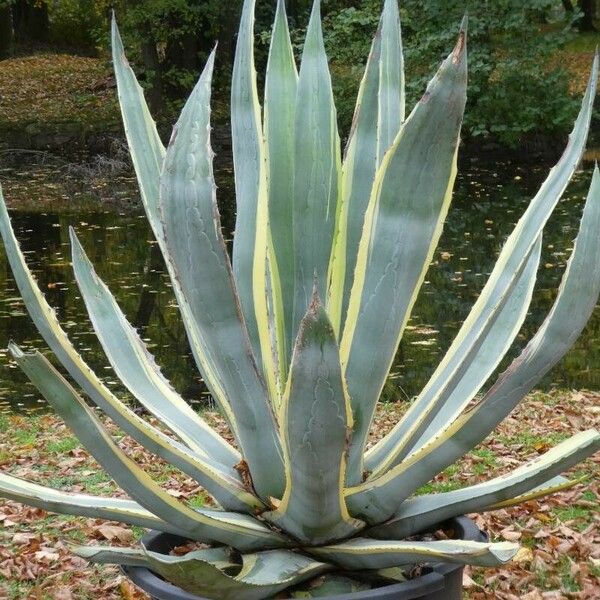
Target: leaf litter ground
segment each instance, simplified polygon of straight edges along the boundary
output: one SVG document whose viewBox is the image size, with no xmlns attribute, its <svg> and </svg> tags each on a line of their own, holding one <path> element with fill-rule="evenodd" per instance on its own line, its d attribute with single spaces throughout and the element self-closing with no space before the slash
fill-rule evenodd
<svg viewBox="0 0 600 600">
<path fill-rule="evenodd" d="M 571 477 L 588 477 L 585 482 L 552 497 L 474 517 L 494 540 L 503 539 L 519 542 L 523 547 L 512 564 L 496 569 L 467 568 L 464 576 L 465 598 L 472 600 L 526 600 L 597 599 L 600 595 L 600 455 L 571 470 Z M 148 600 L 147 596 L 126 580 L 115 567 L 90 565 L 69 552 L 68 543 L 88 543 L 130 546 L 143 534 L 143 530 L 97 520 L 55 515 L 0 499 L 0 600 Z M 576 431 L 600 426 L 600 394 L 590 392 L 552 391 L 548 393 L 535 392 L 482 444 L 459 463 L 447 469 L 421 491 L 445 491 L 487 479 L 512 469 L 526 460 L 546 450 Z M 66 490 L 104 495 L 123 495 L 55 416 L 50 414 L 26 415 L 0 415 L 0 468 L 13 474 Z M 147 453 L 108 423 L 120 445 L 175 497 L 198 507 L 209 502 L 202 490 L 191 480 L 181 476 L 176 470 Z M 401 404 L 386 404 L 379 407 L 373 440 L 382 435 L 396 422 L 403 409 Z M 207 413 L 207 417 L 224 435 L 229 434 L 217 413 Z"/>
</svg>

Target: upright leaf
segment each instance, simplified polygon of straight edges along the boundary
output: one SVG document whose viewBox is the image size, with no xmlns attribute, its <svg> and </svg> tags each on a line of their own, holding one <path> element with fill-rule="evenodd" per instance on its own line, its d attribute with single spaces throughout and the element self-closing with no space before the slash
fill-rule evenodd
<svg viewBox="0 0 600 600">
<path fill-rule="evenodd" d="M 397 134 L 404 119 L 404 85 L 403 60 L 397 0 L 386 0 L 377 31 L 375 35 L 359 91 L 351 130 L 342 167 L 341 193 L 342 197 L 341 213 L 334 241 L 334 252 L 332 258 L 329 312 L 337 330 L 343 327 L 353 281 L 359 242 L 362 233 L 365 215 L 375 177 L 376 170 Z"/>
<path fill-rule="evenodd" d="M 494 428 L 562 357 L 578 337 L 595 307 L 600 290 L 600 174 L 596 166 L 577 238 L 559 289 L 558 295 L 550 312 L 540 328 L 522 352 L 498 379 L 476 406 L 445 427 L 437 436 L 398 465 L 385 473 L 347 491 L 347 500 L 353 514 L 361 516 L 373 523 L 383 522 L 393 514 L 401 502 L 417 489 L 482 441 Z"/>
<path fill-rule="evenodd" d="M 486 326 L 497 305 L 508 293 L 526 258 L 560 198 L 579 163 L 585 147 L 592 111 L 598 74 L 598 58 L 596 55 L 580 112 L 569 138 L 569 142 L 560 160 L 551 171 L 507 240 L 486 284 L 446 354 L 420 396 L 419 401 L 411 411 L 412 415 L 421 410 L 428 398 L 443 386 L 453 372 L 464 367 L 466 357 L 470 356 L 473 347 L 480 343 L 486 334 Z M 393 451 L 409 420 L 405 420 L 371 449 L 367 458 L 367 467 L 377 472 L 398 463 L 402 456 Z"/>
<path fill-rule="evenodd" d="M 480 337 L 463 357 L 455 371 L 447 374 L 445 381 L 436 386 L 427 386 L 412 404 L 389 435 L 397 440 L 394 446 L 388 445 L 388 454 L 376 466 L 371 476 L 375 477 L 386 470 L 389 465 L 398 463 L 415 448 L 422 446 L 462 412 L 502 359 L 516 336 L 527 314 L 536 278 L 540 257 L 542 239 L 540 235 L 525 264 L 521 265 L 520 272 L 490 313 L 486 324 L 482 327 Z M 369 469 L 371 456 L 367 452 L 366 464 Z M 379 449 L 373 449 L 373 453 L 376 457 Z"/>
<path fill-rule="evenodd" d="M 73 267 L 76 279 L 96 333 L 117 376 L 138 400 L 187 444 L 192 450 L 231 467 L 239 462 L 241 456 L 198 415 L 177 393 L 161 373 L 146 346 L 120 309 L 108 288 L 98 276 L 71 227 L 70 233 L 72 248 Z"/>
<path fill-rule="evenodd" d="M 234 164 L 237 213 L 233 249 L 233 270 L 240 298 L 241 308 L 247 323 L 251 342 L 259 364 L 264 363 L 267 378 L 272 394 L 276 389 L 274 360 L 272 354 L 266 294 L 268 211 L 265 154 L 260 106 L 258 97 L 254 59 L 254 20 L 255 0 L 244 0 L 238 34 L 232 78 L 231 99 L 231 124 Z"/>
<path fill-rule="evenodd" d="M 127 61 L 116 23 L 113 17 L 112 32 L 113 61 L 122 115 L 130 151 L 135 169 L 146 214 L 162 251 L 164 257 L 167 253 L 164 237 L 163 225 L 160 215 L 159 204 L 160 174 L 163 167 L 165 151 L 150 114 L 141 89 L 132 70 Z M 228 396 L 221 383 L 216 376 L 212 358 L 202 342 L 202 334 L 198 330 L 189 305 L 180 287 L 179 282 L 170 262 L 166 259 L 166 264 L 195 361 L 211 394 L 223 411 L 234 431 L 235 425 Z"/>
<path fill-rule="evenodd" d="M 377 401 L 440 234 L 449 205 L 456 171 L 456 155 L 466 95 L 466 32 L 462 30 L 454 52 L 443 63 L 423 97 L 407 120 L 379 169 L 369 202 L 359 247 L 354 280 L 340 348 L 355 419 L 348 469 L 348 481 L 351 486 L 362 479 L 364 446 Z"/>
<path fill-rule="evenodd" d="M 174 129 L 165 159 L 161 182 L 161 210 L 164 225 L 166 257 L 176 277 L 199 335 L 198 342 L 212 370 L 211 379 L 218 382 L 229 402 L 230 416 L 244 457 L 248 463 L 255 488 L 262 498 L 283 493 L 283 468 L 279 438 L 267 391 L 257 367 L 240 307 L 227 251 L 220 226 L 212 164 L 213 154 L 210 147 L 210 85 L 214 56 L 213 52 L 198 83 L 187 102 Z"/>
<path fill-rule="evenodd" d="M 277 268 L 277 277 L 273 278 L 274 298 L 280 320 L 277 328 L 279 337 L 282 385 L 284 385 L 294 339 L 292 331 L 292 318 L 294 291 L 294 254 L 292 216 L 293 208 L 294 154 L 294 133 L 297 74 L 287 21 L 284 0 L 278 0 L 266 73 L 265 90 L 265 133 L 268 174 L 269 223 L 272 239 L 273 261 Z"/>
<path fill-rule="evenodd" d="M 336 120 L 336 112 L 321 27 L 320 0 L 315 0 L 312 11 L 304 45 L 297 90 L 295 122 L 295 162 L 293 212 L 294 282 L 292 337 L 294 337 L 310 303 L 315 279 L 318 283 L 318 293 L 321 298 L 327 298 L 327 286 L 335 225 L 339 216 L 339 178 L 341 169 L 340 145 Z"/>
<path fill-rule="evenodd" d="M 348 437 L 352 424 L 351 408 L 342 376 L 338 348 L 332 326 L 319 298 L 315 295 L 301 325 L 293 355 L 290 373 L 281 411 L 281 421 L 286 473 L 286 491 L 277 510 L 264 516 L 304 543 L 315 545 L 346 537 L 360 529 L 363 524 L 349 517 L 342 492 L 345 478 L 345 466 Z"/>
<path fill-rule="evenodd" d="M 377 145 L 379 65 L 381 50 L 381 21 L 372 44 L 368 60 L 359 90 L 351 129 L 342 165 L 341 188 L 342 201 L 339 222 L 335 232 L 333 253 L 331 259 L 331 273 L 328 306 L 329 313 L 339 332 L 343 328 L 348 306 L 348 301 L 353 280 L 359 241 L 362 231 L 366 209 L 373 184 L 377 167 Z"/>
<path fill-rule="evenodd" d="M 377 136 L 378 140 L 377 159 L 379 165 L 382 161 L 385 152 L 389 149 L 397 135 L 404 120 L 405 107 L 404 86 L 404 69 L 398 0 L 386 0 L 382 14 L 381 29 L 381 54 L 379 64 L 378 117 Z"/>
</svg>

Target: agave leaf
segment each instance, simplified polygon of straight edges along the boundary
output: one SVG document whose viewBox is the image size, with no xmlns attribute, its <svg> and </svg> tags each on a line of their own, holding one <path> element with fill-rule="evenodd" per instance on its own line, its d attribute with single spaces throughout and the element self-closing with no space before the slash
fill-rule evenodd
<svg viewBox="0 0 600 600">
<path fill-rule="evenodd" d="M 301 324 L 293 355 L 289 379 L 281 410 L 281 422 L 286 472 L 286 486 L 284 495 L 277 510 L 264 516 L 303 543 L 320 544 L 351 535 L 360 529 L 363 523 L 350 518 L 342 493 L 345 476 L 345 454 L 347 446 L 347 436 L 352 427 L 351 407 L 342 377 L 338 348 L 333 328 L 322 304 L 315 293 L 308 311 Z"/>
<path fill-rule="evenodd" d="M 540 235 L 526 262 L 521 265 L 519 274 L 505 294 L 490 313 L 482 334 L 460 363 L 458 368 L 443 384 L 434 388 L 426 387 L 394 428 L 392 435 L 397 441 L 396 445 L 388 448 L 388 453 L 372 474 L 371 478 L 378 476 L 390 465 L 396 464 L 408 454 L 413 447 L 419 447 L 436 435 L 438 431 L 462 412 L 498 364 L 514 340 L 526 316 L 531 299 L 540 258 L 542 239 Z M 367 453 L 367 469 L 370 464 Z"/>
<path fill-rule="evenodd" d="M 338 330 L 343 327 L 352 283 L 357 252 L 366 209 L 377 167 L 377 132 L 379 65 L 381 46 L 381 22 L 373 41 L 367 64 L 360 86 L 351 129 L 342 166 L 341 188 L 342 202 L 339 223 L 335 233 L 333 253 L 331 259 L 331 278 L 329 292 L 328 309 L 333 322 L 338 324 Z"/>
<path fill-rule="evenodd" d="M 442 387 L 456 370 L 461 368 L 472 347 L 485 335 L 486 324 L 497 303 L 506 295 L 527 255 L 538 237 L 578 165 L 585 147 L 595 93 L 598 74 L 598 57 L 596 56 L 580 112 L 562 157 L 552 170 L 507 240 L 489 279 L 456 337 L 411 411 L 411 419 L 422 411 L 431 397 Z M 367 456 L 367 468 L 378 472 L 398 464 L 403 455 L 393 453 L 409 422 L 408 418 L 374 446 Z M 486 370 L 482 374 L 490 376 Z"/>
<path fill-rule="evenodd" d="M 522 352 L 499 377 L 477 405 L 448 425 L 431 441 L 385 474 L 347 491 L 347 501 L 353 515 L 363 516 L 374 524 L 388 519 L 411 493 L 483 440 L 494 428 L 565 354 L 580 334 L 595 307 L 600 291 L 600 237 L 597 233 L 600 229 L 600 173 L 596 166 L 593 176 L 578 235 L 553 307 L 540 328 Z"/>
<path fill-rule="evenodd" d="M 321 298 L 327 298 L 327 286 L 334 233 L 339 216 L 339 179 L 341 172 L 340 142 L 337 129 L 335 105 L 321 27 L 320 0 L 315 0 L 307 30 L 299 76 L 296 101 L 295 128 L 295 163 L 293 209 L 294 287 L 292 337 L 295 335 L 311 301 L 312 291 L 315 278 L 318 283 L 318 293 Z"/>
<path fill-rule="evenodd" d="M 187 102 L 173 131 L 161 178 L 161 206 L 167 255 L 189 306 L 205 354 L 210 357 L 214 378 L 220 382 L 228 398 L 234 428 L 244 456 L 248 463 L 255 488 L 262 498 L 283 493 L 283 469 L 280 444 L 268 394 L 256 364 L 239 304 L 230 263 L 220 226 L 212 167 L 209 118 L 210 83 L 214 57 L 213 53 L 198 83 Z"/>
<path fill-rule="evenodd" d="M 600 434 L 596 431 L 590 430 L 575 435 L 559 444 L 551 450 L 507 474 L 479 484 L 443 493 L 422 495 L 405 501 L 400 506 L 392 520 L 368 530 L 365 535 L 382 539 L 402 539 L 458 515 L 486 511 L 498 504 L 529 492 L 563 471 L 580 462 L 600 449 Z M 565 485 L 562 481 L 558 485 Z M 555 481 L 550 487 L 556 485 Z"/>
<path fill-rule="evenodd" d="M 93 546 L 73 548 L 76 554 L 92 562 L 139 565 L 148 567 L 171 583 L 191 593 L 221 600 L 260 600 L 271 596 L 286 588 L 316 576 L 330 569 L 329 565 L 290 551 L 276 550 L 244 555 L 242 568 L 237 575 L 231 576 L 224 572 L 227 565 L 225 552 L 221 551 L 221 556 L 215 554 L 216 549 L 195 551 L 182 556 L 163 555 L 149 550 L 130 551 L 123 553 L 121 548 L 106 548 Z"/>
<path fill-rule="evenodd" d="M 377 135 L 378 141 L 377 160 L 380 165 L 384 155 L 391 146 L 399 131 L 404 118 L 405 108 L 404 85 L 404 68 L 398 0 L 386 0 L 381 17 L 381 52 L 379 66 L 378 114 Z"/>
<path fill-rule="evenodd" d="M 193 551 L 183 556 L 176 556 L 166 555 L 148 550 L 142 541 L 142 548 L 128 548 L 104 546 L 89 546 L 71 545 L 70 550 L 75 554 L 97 564 L 116 564 L 130 566 L 137 566 L 152 569 L 154 564 L 158 561 L 162 563 L 166 561 L 169 565 L 179 565 L 184 568 L 200 560 L 206 562 L 221 570 L 236 568 L 239 570 L 239 565 L 231 561 L 231 548 L 223 547 L 205 548 Z"/>
<path fill-rule="evenodd" d="M 144 550 L 140 548 L 112 547 L 100 546 L 85 546 L 71 545 L 70 549 L 72 553 L 91 562 L 98 564 L 115 564 L 120 565 L 146 568 L 150 568 L 150 562 Z"/>
<path fill-rule="evenodd" d="M 459 540 L 444 540 L 429 542 L 402 542 L 390 540 L 383 541 L 364 538 L 356 538 L 349 541 L 334 545 L 311 548 L 311 553 L 324 560 L 330 561 L 346 569 L 352 570 L 361 569 L 381 569 L 404 564 L 428 561 L 457 563 L 479 566 L 497 566 L 507 563 L 516 553 L 519 545 L 507 542 L 490 543 Z"/>
<path fill-rule="evenodd" d="M 236 49 L 232 78 L 231 103 L 231 124 L 234 164 L 237 213 L 233 249 L 233 268 L 242 310 L 247 324 L 250 338 L 258 364 L 263 366 L 271 396 L 275 398 L 278 394 L 277 377 L 277 363 L 273 352 L 266 291 L 267 285 L 267 249 L 269 244 L 268 205 L 265 152 L 254 62 L 254 20 L 255 0 L 244 0 Z M 280 302 L 274 302 L 273 309 L 278 312 L 281 308 Z M 281 317 L 275 312 L 274 324 L 280 322 Z"/>
<path fill-rule="evenodd" d="M 203 458 L 178 441 L 171 438 L 148 423 L 115 397 L 109 389 L 105 386 L 77 352 L 58 321 L 55 312 L 48 304 L 26 264 L 25 260 L 13 232 L 0 187 L 0 231 L 4 240 L 6 253 L 16 282 L 31 318 L 41 334 L 61 363 L 92 400 L 125 431 L 151 452 L 155 453 L 205 485 L 207 489 L 215 491 L 209 480 L 213 478 L 218 482 L 222 473 L 227 483 L 228 479 L 238 495 L 234 505 L 241 511 L 254 510 L 261 502 L 241 487 L 241 479 L 238 473 L 230 467 L 223 466 L 213 461 Z"/>
<path fill-rule="evenodd" d="M 96 333 L 117 376 L 136 398 L 153 414 L 169 427 L 187 446 L 200 455 L 207 456 L 231 467 L 241 460 L 240 454 L 220 436 L 181 398 L 162 374 L 136 331 L 129 323 L 108 288 L 98 276 L 83 249 L 72 227 L 70 232 L 74 273 Z"/>
<path fill-rule="evenodd" d="M 284 537 L 273 532 L 251 516 L 212 510 L 196 511 L 179 502 L 163 490 L 141 469 L 120 450 L 95 414 L 68 383 L 40 353 L 25 354 L 13 343 L 9 349 L 19 365 L 90 453 L 130 497 L 162 520 L 185 532 L 188 538 L 209 542 L 218 542 L 234 546 L 242 550 L 260 549 L 285 545 L 286 541 Z"/>
<path fill-rule="evenodd" d="M 576 479 L 570 480 L 562 476 L 557 476 L 525 493 L 504 501 L 497 503 L 486 508 L 485 511 L 491 511 L 503 508 L 522 504 L 531 500 L 550 495 L 573 487 L 586 480 L 586 476 L 581 477 Z"/>
<path fill-rule="evenodd" d="M 405 123 L 379 169 L 368 206 L 359 247 L 354 280 L 340 350 L 352 402 L 355 421 L 348 467 L 348 481 L 351 486 L 362 479 L 364 446 L 376 404 L 418 291 L 438 240 L 449 205 L 455 175 L 458 139 L 466 95 L 466 65 L 465 32 L 463 28 L 456 48 L 440 68 L 423 97 Z"/>
<path fill-rule="evenodd" d="M 330 294 L 328 309 L 337 331 L 344 325 L 356 262 L 359 242 L 362 233 L 365 214 L 376 172 L 385 152 L 391 145 L 404 119 L 404 86 L 403 61 L 397 0 L 386 0 L 377 32 L 375 36 L 359 91 L 351 130 L 342 167 L 342 203 L 339 225 L 336 231 L 332 260 Z"/>
<path fill-rule="evenodd" d="M 126 499 L 101 497 L 90 495 L 69 493 L 34 483 L 0 472 L 0 496 L 8 499 L 51 512 L 62 514 L 73 515 L 110 520 L 185 536 L 185 532 L 165 522 L 133 501 Z"/>
<path fill-rule="evenodd" d="M 159 175 L 165 155 L 165 150 L 144 98 L 143 90 L 139 84 L 126 58 L 123 45 L 113 12 L 111 37 L 112 55 L 119 100 L 124 126 L 132 160 L 139 184 L 143 204 L 150 224 L 158 240 L 162 239 L 162 226 L 160 219 L 158 202 L 159 194 Z"/>
<path fill-rule="evenodd" d="M 165 151 L 149 113 L 142 91 L 126 59 L 116 23 L 113 17 L 112 35 L 113 59 L 121 109 L 130 151 L 136 172 L 146 214 L 162 251 L 164 257 L 168 254 L 165 245 L 164 229 L 160 214 L 159 204 L 160 174 L 163 167 Z M 236 427 L 227 394 L 212 362 L 214 358 L 202 342 L 202 332 L 198 331 L 191 309 L 182 291 L 176 274 L 170 262 L 166 259 L 166 264 L 181 313 L 191 349 L 198 367 L 209 390 L 225 414 L 232 428 Z"/>
<path fill-rule="evenodd" d="M 293 210 L 294 140 L 295 107 L 298 79 L 286 16 L 284 0 L 278 0 L 266 73 L 264 117 L 268 175 L 269 222 L 272 239 L 273 258 L 271 264 L 275 263 L 277 275 L 273 284 L 275 303 L 280 304 L 277 313 L 281 318 L 277 328 L 280 347 L 280 379 L 284 384 L 294 339 L 292 331 L 292 314 L 294 291 L 294 256 L 292 214 Z"/>
</svg>

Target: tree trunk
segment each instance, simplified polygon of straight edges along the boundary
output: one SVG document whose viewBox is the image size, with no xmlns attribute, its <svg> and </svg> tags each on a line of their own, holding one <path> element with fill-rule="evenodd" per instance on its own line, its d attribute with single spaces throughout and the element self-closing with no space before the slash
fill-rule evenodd
<svg viewBox="0 0 600 600">
<path fill-rule="evenodd" d="M 12 12 L 14 32 L 15 40 L 21 43 L 36 42 L 44 42 L 48 40 L 49 28 L 48 7 L 46 2 L 36 2 L 36 0 L 16 0 L 13 5 Z"/>
<path fill-rule="evenodd" d="M 582 17 L 577 21 L 577 26 L 580 31 L 584 32 L 597 31 L 596 27 L 594 25 L 594 19 L 596 8 L 596 0 L 580 0 L 579 5 L 580 8 L 583 13 Z"/>
<path fill-rule="evenodd" d="M 11 6 L 8 4 L 0 5 L 0 59 L 5 58 L 9 56 L 13 41 L 13 36 L 12 15 Z"/>
<path fill-rule="evenodd" d="M 151 37 L 142 36 L 141 49 L 142 60 L 146 71 L 151 73 L 150 86 L 145 90 L 145 94 L 152 112 L 155 118 L 163 112 L 164 106 L 164 100 L 162 74 L 162 70 L 155 42 Z"/>
<path fill-rule="evenodd" d="M 574 6 L 571 0 L 562 0 L 562 3 L 564 8 L 567 13 L 573 13 L 574 11 Z"/>
</svg>

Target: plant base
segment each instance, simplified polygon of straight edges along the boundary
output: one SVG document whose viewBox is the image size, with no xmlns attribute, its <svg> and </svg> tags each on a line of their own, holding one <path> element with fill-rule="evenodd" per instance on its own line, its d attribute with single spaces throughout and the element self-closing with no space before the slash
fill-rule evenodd
<svg viewBox="0 0 600 600">
<path fill-rule="evenodd" d="M 348 594 L 329 596 L 330 600 L 462 600 L 462 588 L 463 566 L 446 563 L 437 563 L 428 568 L 424 574 L 411 580 L 374 589 Z M 156 600 L 208 600 L 202 597 L 187 592 L 165 581 L 146 568 L 122 566 L 122 570 L 132 581 Z M 487 541 L 487 535 L 478 528 L 472 520 L 466 517 L 458 517 L 443 524 L 444 530 L 453 530 L 456 538 L 473 541 Z M 174 535 L 152 531 L 144 536 L 143 541 L 148 549 L 157 552 L 167 554 L 176 546 L 183 544 L 186 540 Z"/>
</svg>

